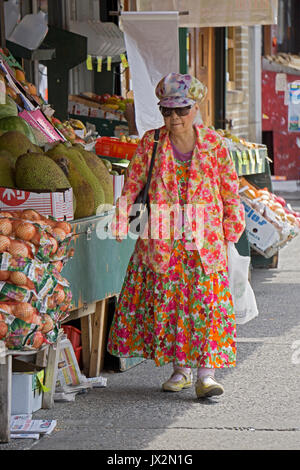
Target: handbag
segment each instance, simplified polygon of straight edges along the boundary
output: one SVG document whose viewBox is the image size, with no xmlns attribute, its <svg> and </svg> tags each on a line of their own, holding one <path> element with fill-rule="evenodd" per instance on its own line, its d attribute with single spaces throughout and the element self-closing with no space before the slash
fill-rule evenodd
<svg viewBox="0 0 300 470">
<path fill-rule="evenodd" d="M 248 275 L 250 262 L 250 256 L 241 256 L 235 247 L 234 243 L 228 241 L 228 272 L 229 288 L 232 296 L 236 322 L 238 324 L 245 324 L 257 316 L 259 312 L 258 311 L 255 295 L 248 279 Z"/>
<path fill-rule="evenodd" d="M 136 198 L 133 205 L 135 214 L 129 214 L 129 232 L 134 235 L 138 235 L 142 234 L 145 228 L 150 212 L 150 204 L 148 192 L 151 180 L 152 172 L 154 164 L 157 146 L 159 139 L 160 129 L 156 129 L 154 135 L 154 143 L 152 153 L 151 161 L 146 183 Z"/>
</svg>

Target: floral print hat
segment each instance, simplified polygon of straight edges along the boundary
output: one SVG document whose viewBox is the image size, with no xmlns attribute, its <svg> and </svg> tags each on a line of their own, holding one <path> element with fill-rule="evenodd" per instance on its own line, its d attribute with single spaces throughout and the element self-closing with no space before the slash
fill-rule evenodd
<svg viewBox="0 0 300 470">
<path fill-rule="evenodd" d="M 203 101 L 207 93 L 207 87 L 196 78 L 188 74 L 170 73 L 159 81 L 156 87 L 155 93 L 159 100 L 158 105 L 165 107 L 183 107 L 193 105 L 197 102 Z"/>
</svg>

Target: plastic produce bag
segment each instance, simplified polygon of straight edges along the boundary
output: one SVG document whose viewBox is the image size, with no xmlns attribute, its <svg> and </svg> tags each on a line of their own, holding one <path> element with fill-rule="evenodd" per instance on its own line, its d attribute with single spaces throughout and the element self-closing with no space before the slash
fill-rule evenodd
<svg viewBox="0 0 300 470">
<path fill-rule="evenodd" d="M 258 315 L 258 311 L 255 296 L 252 288 L 248 279 L 248 275 L 250 262 L 250 257 L 240 255 L 235 247 L 234 243 L 230 242 L 228 244 L 228 271 L 229 287 L 232 295 L 235 314 L 237 324 L 245 324 Z"/>
</svg>

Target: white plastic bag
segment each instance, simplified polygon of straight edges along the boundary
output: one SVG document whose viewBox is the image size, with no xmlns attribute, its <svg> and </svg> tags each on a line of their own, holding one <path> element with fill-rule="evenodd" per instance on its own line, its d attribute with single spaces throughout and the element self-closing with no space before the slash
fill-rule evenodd
<svg viewBox="0 0 300 470">
<path fill-rule="evenodd" d="M 228 275 L 230 291 L 232 295 L 235 315 L 237 324 L 245 324 L 258 315 L 258 311 L 254 293 L 248 279 L 248 275 L 250 262 L 250 257 L 240 255 L 235 247 L 234 243 L 230 242 L 228 244 Z"/>
</svg>

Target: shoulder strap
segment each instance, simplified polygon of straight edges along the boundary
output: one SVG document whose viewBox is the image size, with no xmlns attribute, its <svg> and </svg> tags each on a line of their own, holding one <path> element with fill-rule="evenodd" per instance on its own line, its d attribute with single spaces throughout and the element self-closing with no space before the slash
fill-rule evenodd
<svg viewBox="0 0 300 470">
<path fill-rule="evenodd" d="M 151 160 L 147 180 L 143 194 L 143 202 L 145 205 L 148 194 L 148 192 L 151 180 L 152 172 L 154 164 L 156 151 L 159 140 L 160 128 L 159 128 L 155 130 L 154 137 L 154 143 L 153 147 Z"/>
</svg>

